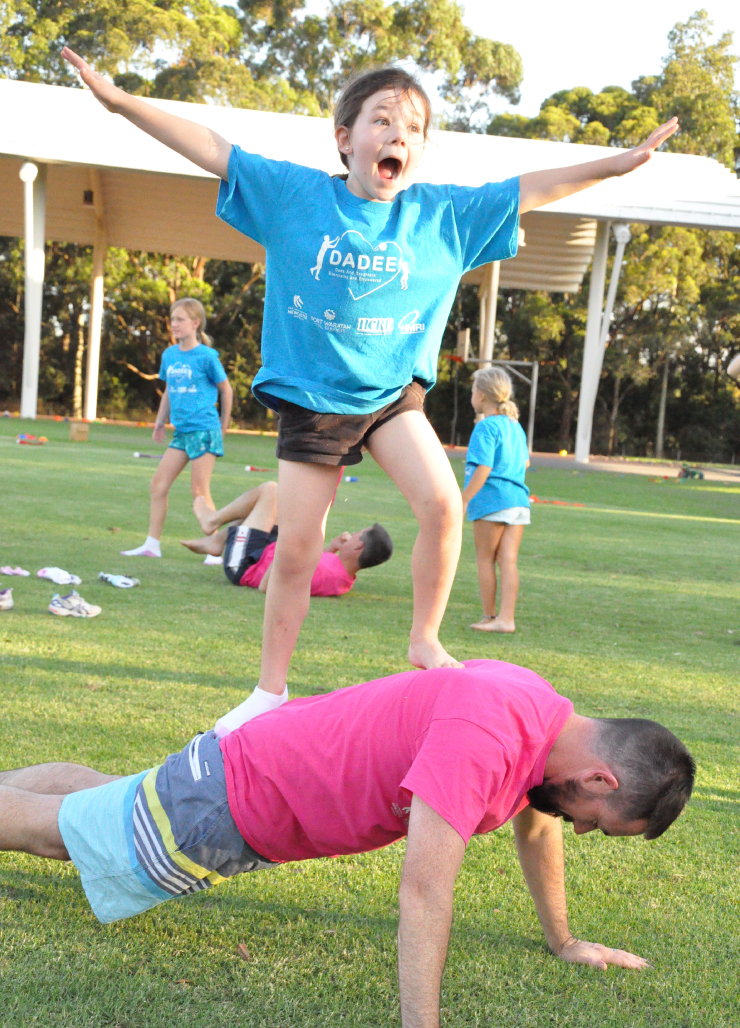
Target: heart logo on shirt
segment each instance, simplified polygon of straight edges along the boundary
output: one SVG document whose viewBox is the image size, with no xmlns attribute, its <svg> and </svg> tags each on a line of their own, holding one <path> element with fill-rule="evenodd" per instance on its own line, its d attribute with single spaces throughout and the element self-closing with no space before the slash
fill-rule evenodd
<svg viewBox="0 0 740 1028">
<path fill-rule="evenodd" d="M 318 282 L 321 274 L 346 280 L 349 292 L 354 300 L 359 300 L 385 287 L 400 276 L 401 289 L 406 290 L 408 286 L 409 268 L 397 243 L 390 241 L 373 245 L 357 230 L 349 230 L 335 239 L 325 235 L 311 273 Z"/>
</svg>

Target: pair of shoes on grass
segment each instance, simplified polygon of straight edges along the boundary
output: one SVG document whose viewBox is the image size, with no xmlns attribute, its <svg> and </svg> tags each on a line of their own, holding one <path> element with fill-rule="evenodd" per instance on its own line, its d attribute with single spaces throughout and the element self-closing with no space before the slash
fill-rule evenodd
<svg viewBox="0 0 740 1028">
<path fill-rule="evenodd" d="M 88 618 L 96 617 L 103 610 L 100 606 L 88 603 L 74 590 L 63 598 L 58 593 L 54 595 L 48 607 L 49 612 L 55 615 Z M 0 591 L 0 612 L 8 611 L 14 608 L 13 591 L 11 587 Z"/>
</svg>

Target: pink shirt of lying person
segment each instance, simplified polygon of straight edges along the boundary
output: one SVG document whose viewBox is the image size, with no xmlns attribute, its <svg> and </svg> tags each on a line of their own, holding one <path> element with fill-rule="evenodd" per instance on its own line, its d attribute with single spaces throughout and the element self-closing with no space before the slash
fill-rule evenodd
<svg viewBox="0 0 740 1028">
<path fill-rule="evenodd" d="M 411 671 L 318 696 L 294 700 L 249 722 L 221 740 L 230 810 L 242 835 L 257 853 L 278 862 L 363 852 L 385 846 L 406 835 L 412 794 L 417 794 L 457 831 L 467 844 L 472 834 L 493 831 L 526 807 L 528 789 L 542 783 L 547 755 L 574 707 L 533 671 L 500 661 L 473 660 L 460 669 Z"/>
<path fill-rule="evenodd" d="M 356 580 L 356 576 L 351 576 L 335 553 L 323 551 L 311 581 L 310 596 L 339 596 L 351 590 Z M 258 588 L 268 568 L 273 563 L 276 544 L 271 542 L 266 548 L 257 562 L 245 571 L 240 581 L 240 586 L 248 586 Z"/>
</svg>

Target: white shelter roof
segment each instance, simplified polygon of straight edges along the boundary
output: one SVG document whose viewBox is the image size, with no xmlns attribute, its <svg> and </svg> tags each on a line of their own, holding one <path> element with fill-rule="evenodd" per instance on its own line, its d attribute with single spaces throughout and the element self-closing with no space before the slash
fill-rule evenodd
<svg viewBox="0 0 740 1028">
<path fill-rule="evenodd" d="M 94 240 L 96 208 L 103 211 L 110 245 L 135 249 L 251 261 L 263 259 L 262 249 L 215 217 L 216 179 L 99 105 L 89 91 L 7 80 L 0 80 L 0 106 L 4 113 L 0 136 L 0 235 L 23 234 L 22 187 L 17 173 L 24 158 L 49 164 L 46 238 L 90 245 Z M 624 178 L 613 179 L 525 216 L 526 244 L 515 259 L 501 265 L 501 286 L 570 291 L 578 288 L 593 251 L 595 220 L 614 220 L 740 231 L 740 181 L 726 168 L 706 157 L 660 153 L 644 167 Z M 424 181 L 474 186 L 530 171 L 574 164 L 615 154 L 613 148 L 435 131 L 428 145 L 419 176 Z M 342 172 L 329 119 L 156 100 L 155 105 L 209 126 L 244 149 L 275 159 L 292 161 L 334 173 Z M 101 195 L 85 203 L 84 195 L 96 182 Z"/>
</svg>

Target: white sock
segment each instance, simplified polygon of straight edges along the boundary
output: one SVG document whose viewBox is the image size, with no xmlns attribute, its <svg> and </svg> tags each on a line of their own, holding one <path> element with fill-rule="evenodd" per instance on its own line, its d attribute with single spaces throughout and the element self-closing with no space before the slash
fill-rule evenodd
<svg viewBox="0 0 740 1028">
<path fill-rule="evenodd" d="M 284 691 L 280 696 L 256 687 L 248 698 L 217 721 L 214 727 L 215 735 L 220 739 L 227 735 L 245 723 L 262 714 L 278 708 L 287 701 L 289 697 L 287 684 Z"/>
<path fill-rule="evenodd" d="M 147 536 L 145 543 L 134 549 L 125 551 L 121 551 L 122 555 L 135 556 L 145 554 L 147 551 L 161 558 L 161 547 L 160 540 Z"/>
</svg>

